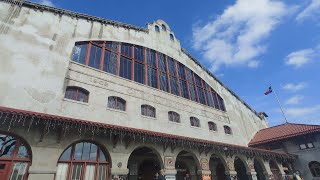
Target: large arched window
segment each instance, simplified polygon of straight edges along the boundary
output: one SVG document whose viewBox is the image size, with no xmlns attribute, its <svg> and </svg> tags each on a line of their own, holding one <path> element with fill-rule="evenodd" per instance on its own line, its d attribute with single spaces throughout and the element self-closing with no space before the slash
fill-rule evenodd
<svg viewBox="0 0 320 180">
<path fill-rule="evenodd" d="M 27 178 L 27 175 L 28 169 L 31 163 L 31 155 L 29 147 L 25 141 L 19 138 L 9 135 L 0 132 L 0 179 L 7 179 L 22 180 Z"/>
<path fill-rule="evenodd" d="M 210 131 L 217 131 L 217 125 L 213 122 L 209 121 L 211 122 L 208 122 L 208 126 Z"/>
<path fill-rule="evenodd" d="M 153 107 L 149 105 L 141 105 L 141 115 L 152 117 L 156 118 L 154 117 L 156 117 L 156 109 Z"/>
<path fill-rule="evenodd" d="M 200 120 L 198 118 L 194 117 L 190 117 L 190 122 L 191 126 L 196 127 L 200 127 Z"/>
<path fill-rule="evenodd" d="M 309 168 L 314 178 L 315 177 L 320 177 L 320 163 L 316 161 L 313 161 L 309 163 Z"/>
<path fill-rule="evenodd" d="M 90 92 L 82 88 L 74 86 L 68 86 L 66 89 L 65 97 L 66 99 L 70 99 L 73 100 L 87 103 L 88 101 L 89 93 Z"/>
<path fill-rule="evenodd" d="M 180 115 L 177 113 L 173 111 L 169 111 L 168 114 L 169 121 L 176 122 L 176 123 L 180 123 L 181 122 L 180 119 Z"/>
<path fill-rule="evenodd" d="M 109 97 L 108 98 L 108 107 L 113 109 L 122 110 L 120 111 L 125 111 L 126 107 L 126 101 L 123 99 L 119 97 L 111 96 Z"/>
<path fill-rule="evenodd" d="M 85 42 L 76 42 L 75 45 L 72 57 L 73 62 L 79 63 L 93 68 L 102 71 L 142 84 L 185 98 L 222 111 L 226 111 L 226 107 L 222 98 L 207 82 L 186 66 L 177 60 L 173 58 L 152 49 L 138 45 L 120 42 L 106 41 L 89 41 Z M 155 26 L 157 32 L 157 27 L 166 30 L 167 26 Z M 175 38 L 173 34 L 169 34 L 172 41 Z"/>
<path fill-rule="evenodd" d="M 224 129 L 225 134 L 232 134 L 232 130 L 228 125 L 227 127 L 225 124 Z"/>
<path fill-rule="evenodd" d="M 91 142 L 78 142 L 68 147 L 59 158 L 57 172 L 56 176 L 56 180 L 108 180 L 110 173 L 110 165 L 108 156 L 106 154 L 104 149 L 100 146 Z"/>
</svg>

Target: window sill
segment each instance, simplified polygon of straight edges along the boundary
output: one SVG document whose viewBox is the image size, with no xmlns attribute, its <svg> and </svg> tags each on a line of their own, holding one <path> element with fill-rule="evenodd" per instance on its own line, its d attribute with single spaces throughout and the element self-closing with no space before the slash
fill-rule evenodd
<svg viewBox="0 0 320 180">
<path fill-rule="evenodd" d="M 157 118 L 156 117 L 152 117 L 143 115 L 141 115 L 142 118 L 156 120 Z"/>
<path fill-rule="evenodd" d="M 126 114 L 128 113 L 125 111 L 115 109 L 111 108 L 106 107 L 108 108 L 105 109 L 112 111 Z"/>
<path fill-rule="evenodd" d="M 73 100 L 65 98 L 62 100 L 65 101 L 70 102 L 83 105 L 89 106 L 89 104 L 84 102 Z"/>
<path fill-rule="evenodd" d="M 170 121 L 167 122 L 178 125 L 181 125 L 181 123 Z"/>
<path fill-rule="evenodd" d="M 201 127 L 193 126 L 189 126 L 192 128 L 197 129 L 201 129 Z"/>
<path fill-rule="evenodd" d="M 217 133 L 217 130 L 209 130 L 210 133 Z"/>
</svg>

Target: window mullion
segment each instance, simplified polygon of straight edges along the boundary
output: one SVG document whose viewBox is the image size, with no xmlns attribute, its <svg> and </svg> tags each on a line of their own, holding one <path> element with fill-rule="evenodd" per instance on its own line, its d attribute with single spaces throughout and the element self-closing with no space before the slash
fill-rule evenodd
<svg viewBox="0 0 320 180">
<path fill-rule="evenodd" d="M 86 56 L 85 65 L 88 65 L 89 63 L 89 59 L 91 50 L 92 42 L 90 41 L 87 48 L 87 52 Z"/>
<path fill-rule="evenodd" d="M 159 53 L 155 52 L 155 56 L 156 60 L 155 58 L 156 62 L 156 75 L 157 85 L 157 89 L 160 89 L 160 85 L 159 72 L 159 67 L 158 58 L 158 54 Z"/>
<path fill-rule="evenodd" d="M 195 90 L 197 101 L 197 102 L 201 103 L 200 102 L 198 94 L 198 90 L 197 85 L 195 79 L 194 73 L 192 72 L 191 71 L 192 75 L 193 81 L 195 89 Z"/>
<path fill-rule="evenodd" d="M 204 86 L 204 82 L 201 78 L 202 90 L 204 95 L 205 105 L 208 105 L 208 102 L 206 98 L 206 87 Z"/>
<path fill-rule="evenodd" d="M 104 57 L 105 55 L 106 41 L 104 41 L 102 47 L 102 52 L 101 50 L 102 55 L 101 53 L 100 66 L 100 70 L 103 71 Z"/>
<path fill-rule="evenodd" d="M 180 84 L 180 78 L 178 72 L 178 67 L 177 69 L 178 65 L 178 64 L 176 60 L 174 60 L 174 65 L 176 70 L 176 74 L 177 82 L 178 86 L 177 87 L 179 92 L 179 96 L 182 96 Z"/>
<path fill-rule="evenodd" d="M 118 53 L 117 59 L 117 63 L 116 72 L 117 76 L 120 76 L 120 64 L 121 52 L 121 48 L 122 44 L 120 42 L 118 45 L 118 50 L 117 55 Z"/>
<path fill-rule="evenodd" d="M 168 60 L 167 56 L 164 56 L 166 63 L 166 72 L 167 78 L 168 88 L 168 92 L 171 93 L 171 87 L 170 80 L 169 71 L 168 67 L 169 69 L 168 64 Z"/>
<path fill-rule="evenodd" d="M 131 46 L 131 53 L 132 51 L 131 56 L 131 63 L 132 61 L 131 68 L 131 80 L 133 80 L 133 82 L 135 77 L 134 76 L 134 67 L 135 63 L 134 50 L 134 46 Z"/>
</svg>

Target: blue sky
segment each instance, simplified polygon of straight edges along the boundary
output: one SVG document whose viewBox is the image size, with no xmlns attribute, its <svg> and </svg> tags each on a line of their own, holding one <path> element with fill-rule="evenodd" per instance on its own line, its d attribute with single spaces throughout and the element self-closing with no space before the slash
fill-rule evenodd
<svg viewBox="0 0 320 180">
<path fill-rule="evenodd" d="M 273 88 L 277 93 L 284 108 L 289 122 L 296 123 L 320 124 L 320 98 L 318 94 L 320 87 L 320 0 L 298 0 L 294 1 L 284 0 L 214 0 L 202 0 L 200 4 L 193 1 L 172 1 L 168 0 L 154 1 L 141 0 L 137 1 L 73 0 L 34 0 L 35 2 L 118 21 L 143 27 L 149 22 L 161 19 L 167 22 L 181 43 L 181 45 L 213 72 L 216 76 L 258 112 L 263 111 L 269 115 L 268 121 L 271 127 L 285 122 L 273 93 L 267 96 L 263 94 L 271 83 Z"/>
</svg>

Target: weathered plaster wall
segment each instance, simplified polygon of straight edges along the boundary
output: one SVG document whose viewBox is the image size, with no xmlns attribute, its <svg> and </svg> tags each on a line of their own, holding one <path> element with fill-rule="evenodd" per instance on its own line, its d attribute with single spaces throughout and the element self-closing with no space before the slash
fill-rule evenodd
<svg viewBox="0 0 320 180">
<path fill-rule="evenodd" d="M 145 129 L 167 133 L 233 144 L 246 145 L 258 130 L 266 127 L 266 122 L 258 117 L 222 86 L 204 71 L 182 51 L 178 40 L 171 41 L 169 37 L 170 30 L 158 32 L 154 31 L 154 25 L 158 24 L 161 29 L 162 20 L 158 21 L 152 24 L 148 24 L 148 32 L 127 29 L 120 26 L 111 26 L 88 20 L 24 7 L 13 7 L 6 3 L 0 1 L 0 9 L 1 29 L 6 29 L 0 32 L 0 53 L 1 57 L 0 76 L 0 105 L 4 106 L 65 116 L 100 122 Z M 227 112 L 223 112 L 140 84 L 77 64 L 70 61 L 73 47 L 76 41 L 87 41 L 90 40 L 102 40 L 126 42 L 151 48 L 170 56 L 184 64 L 194 71 L 216 90 L 224 98 Z M 89 103 L 85 104 L 71 101 L 64 99 L 66 85 L 77 85 L 90 91 Z M 127 112 L 120 112 L 107 108 L 107 98 L 112 95 L 120 96 L 127 101 Z M 140 104 L 149 104 L 157 108 L 157 118 L 155 119 L 140 116 Z M 177 124 L 168 121 L 167 112 L 171 110 L 178 112 L 181 116 L 181 123 Z M 190 115 L 200 119 L 201 128 L 191 128 L 189 120 Z M 214 121 L 218 126 L 218 132 L 209 132 L 207 122 Z M 231 127 L 234 135 L 225 135 L 223 131 L 223 124 Z"/>
</svg>

